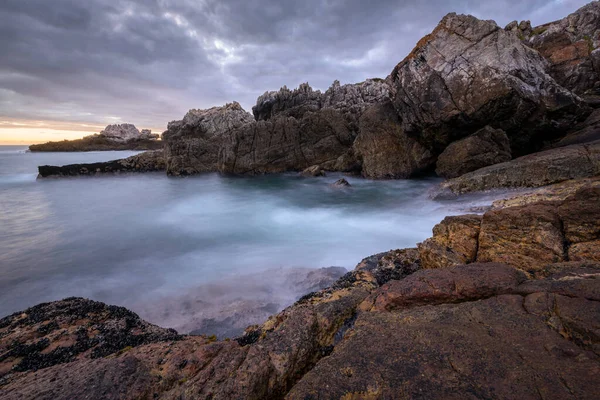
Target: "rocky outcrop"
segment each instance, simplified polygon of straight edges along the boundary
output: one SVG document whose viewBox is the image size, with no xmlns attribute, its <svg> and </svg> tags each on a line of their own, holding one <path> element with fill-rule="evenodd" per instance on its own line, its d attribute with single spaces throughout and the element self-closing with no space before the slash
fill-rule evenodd
<svg viewBox="0 0 600 400">
<path fill-rule="evenodd" d="M 11 372 L 21 372 L 40 369 L 84 359 L 97 359 L 144 344 L 177 340 L 181 338 L 175 330 L 164 329 L 143 321 L 135 314 L 127 309 L 79 298 L 70 298 L 58 302 L 41 304 L 21 312 L 16 313 L 0 320 L 0 386 L 4 377 Z"/>
<path fill-rule="evenodd" d="M 433 232 L 434 236 L 418 245 L 418 249 L 422 267 L 426 269 L 437 268 L 442 268 L 474 262 L 477 256 L 479 235 L 482 216 L 476 215 L 448 216 L 439 224 L 434 227 Z"/>
<path fill-rule="evenodd" d="M 506 29 L 515 33 L 529 46 L 535 49 L 549 61 L 550 65 L 548 72 L 560 85 L 580 95 L 596 95 L 600 89 L 600 54 L 597 50 L 600 44 L 600 3 L 594 1 L 563 19 L 533 28 L 525 21 L 520 24 L 511 23 Z"/>
<path fill-rule="evenodd" d="M 436 241 L 468 259 L 467 265 L 452 265 L 444 253 L 433 269 L 422 269 L 421 249 L 396 250 L 369 257 L 329 288 L 311 293 L 259 326 L 249 327 L 243 336 L 235 340 L 217 341 L 210 336 L 171 337 L 169 332 L 141 323 L 130 313 L 89 302 L 100 311 L 79 310 L 78 299 L 42 305 L 43 313 L 27 310 L 0 321 L 0 357 L 5 367 L 0 389 L 3 398 L 40 398 L 66 399 L 82 397 L 114 399 L 153 398 L 251 398 L 395 398 L 398 393 L 414 398 L 594 398 L 600 389 L 596 376 L 600 371 L 600 341 L 597 332 L 600 316 L 600 265 L 588 257 L 582 262 L 552 262 L 538 251 L 551 243 L 553 231 L 561 235 L 567 252 L 585 242 L 588 250 L 600 239 L 599 189 L 586 187 L 564 201 L 492 211 L 482 217 L 466 216 L 445 220 L 435 232 Z M 85 333 L 92 341 L 64 363 L 34 364 L 32 368 L 13 368 L 23 362 L 19 354 L 65 353 L 61 348 L 71 346 Z M 519 265 L 481 261 L 480 253 L 502 255 L 505 261 Z M 106 334 L 116 329 L 120 340 L 112 341 L 113 348 L 101 347 Z M 63 331 L 78 333 L 71 341 L 61 341 Z M 498 237 L 483 244 L 491 231 Z M 47 336 L 51 347 L 38 341 Z M 482 219 L 479 235 L 476 226 Z M 130 338 L 141 334 L 145 339 Z"/>
<path fill-rule="evenodd" d="M 562 139 L 552 145 L 552 147 L 562 147 L 574 144 L 590 143 L 596 141 L 600 141 L 600 109 L 596 109 L 585 121 L 576 126 Z"/>
<path fill-rule="evenodd" d="M 161 135 L 165 146 L 165 153 L 167 165 L 167 174 L 172 175 L 188 175 L 206 172 L 216 172 L 219 155 L 225 139 L 236 129 L 252 121 L 252 116 L 243 109 L 239 103 L 235 102 L 221 107 L 216 107 L 206 110 L 193 109 L 187 113 L 183 120 L 170 122 L 167 130 Z"/>
<path fill-rule="evenodd" d="M 84 164 L 74 164 L 62 166 L 38 166 L 39 173 L 38 178 L 64 177 L 73 176 L 89 176 L 105 174 L 135 173 L 164 171 L 166 167 L 164 152 L 161 150 L 146 152 L 126 158 L 112 161 Z"/>
<path fill-rule="evenodd" d="M 519 188 L 540 187 L 573 179 L 591 177 L 600 175 L 600 140 L 587 144 L 573 145 L 541 152 L 521 157 L 509 162 L 494 165 L 480 169 L 442 183 L 440 187 L 440 192 L 435 196 L 442 197 L 448 194 L 458 194 L 502 188 Z"/>
<path fill-rule="evenodd" d="M 152 134 L 150 130 L 145 129 L 140 132 L 133 124 L 122 124 L 120 125 L 109 125 L 99 134 L 90 135 L 81 139 L 73 140 L 67 140 L 56 142 L 49 142 L 44 144 L 32 145 L 28 149 L 33 152 L 64 152 L 97 151 L 132 150 L 155 150 L 162 149 L 163 145 L 158 139 L 158 135 Z"/>
<path fill-rule="evenodd" d="M 436 172 L 438 176 L 449 178 L 455 178 L 470 172 L 487 166 L 509 161 L 512 159 L 509 139 L 502 130 L 497 130 L 487 126 L 474 134 L 464 139 L 459 140 L 449 145 L 439 157 L 436 166 Z"/>
<path fill-rule="evenodd" d="M 133 140 L 147 140 L 158 139 L 159 135 L 153 135 L 150 130 L 144 129 L 140 132 L 134 125 L 130 124 L 116 124 L 107 126 L 104 130 L 99 133 L 99 136 L 103 137 L 111 141 L 124 143 Z"/>
<path fill-rule="evenodd" d="M 587 113 L 579 98 L 561 86 L 546 73 L 546 61 L 538 52 L 523 44 L 516 35 L 499 28 L 493 21 L 483 21 L 471 16 L 448 14 L 432 33 L 423 38 L 409 56 L 396 66 L 389 78 L 394 103 L 403 123 L 405 133 L 416 138 L 425 147 L 439 154 L 452 142 L 468 135 L 487 125 L 504 130 L 510 139 L 512 151 L 517 156 L 537 150 L 543 142 L 565 134 L 565 130 Z"/>
<path fill-rule="evenodd" d="M 360 116 L 370 106 L 386 99 L 389 89 L 385 82 L 378 80 L 368 80 L 359 84 L 342 86 L 337 81 L 324 93 L 312 89 L 307 83 L 292 91 L 284 87 L 278 92 L 269 92 L 260 97 L 253 111 L 257 121 L 237 129 L 226 141 L 219 158 L 219 168 L 220 172 L 243 174 L 259 174 L 290 171 L 301 171 L 311 166 L 318 165 L 325 169 L 345 172 L 360 171 L 361 167 L 353 151 L 352 146 L 358 134 Z"/>
</svg>

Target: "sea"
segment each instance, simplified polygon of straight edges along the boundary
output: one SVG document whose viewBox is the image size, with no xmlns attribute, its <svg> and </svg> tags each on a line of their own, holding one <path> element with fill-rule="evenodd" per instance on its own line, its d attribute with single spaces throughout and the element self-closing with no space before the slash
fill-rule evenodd
<svg viewBox="0 0 600 400">
<path fill-rule="evenodd" d="M 79 296 L 130 308 L 153 323 L 177 329 L 185 333 L 206 327 L 205 319 L 218 320 L 220 315 L 247 314 L 245 309 L 267 305 L 268 312 L 275 312 L 291 304 L 302 294 L 293 282 L 284 278 L 289 274 L 335 266 L 350 270 L 365 257 L 388 250 L 411 247 L 431 236 L 433 226 L 448 215 L 464 213 L 491 202 L 487 197 L 439 201 L 430 200 L 431 193 L 441 181 L 437 178 L 410 180 L 377 181 L 348 176 L 349 188 L 332 187 L 331 183 L 342 177 L 339 173 L 317 178 L 304 178 L 292 173 L 251 177 L 222 176 L 216 173 L 184 178 L 168 177 L 163 173 L 156 173 L 52 179 L 37 179 L 37 166 L 42 165 L 60 165 L 106 161 L 131 156 L 134 152 L 32 153 L 24 146 L 0 146 L 0 318 L 39 303 Z"/>
</svg>

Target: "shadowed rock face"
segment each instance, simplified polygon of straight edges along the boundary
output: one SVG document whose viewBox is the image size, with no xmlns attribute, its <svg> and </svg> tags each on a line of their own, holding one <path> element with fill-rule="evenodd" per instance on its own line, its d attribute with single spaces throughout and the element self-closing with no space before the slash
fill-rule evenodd
<svg viewBox="0 0 600 400">
<path fill-rule="evenodd" d="M 314 90 L 307 84 L 302 84 L 299 88 L 292 91 L 284 87 L 279 92 L 269 92 L 259 97 L 253 111 L 256 122 L 242 126 L 225 140 L 219 159 L 219 171 L 228 173 L 257 174 L 291 171 L 299 171 L 317 165 L 328 170 L 345 171 L 360 171 L 360 165 L 353 151 L 352 146 L 358 134 L 360 118 L 364 111 L 372 105 L 385 100 L 390 92 L 387 84 L 381 80 L 368 80 L 359 84 L 341 86 L 337 81 L 324 93 Z"/>
<path fill-rule="evenodd" d="M 471 16 L 448 14 L 431 34 L 422 39 L 409 56 L 396 67 L 389 78 L 395 106 L 403 122 L 404 131 L 418 140 L 426 147 L 439 153 L 449 144 L 487 125 L 504 130 L 510 139 L 513 152 L 518 155 L 537 150 L 543 141 L 547 141 L 558 135 L 586 112 L 579 99 L 561 86 L 545 72 L 546 62 L 539 53 L 524 45 L 517 36 L 499 28 L 493 21 L 483 21 Z"/>
<path fill-rule="evenodd" d="M 164 171 L 166 167 L 164 152 L 160 150 L 146 152 L 123 159 L 105 162 L 82 164 L 74 164 L 62 166 L 38 166 L 39 178 L 51 178 L 73 176 L 90 176 L 104 174 L 134 173 Z"/>
<path fill-rule="evenodd" d="M 491 165 L 509 161 L 511 160 L 511 152 L 509 139 L 502 130 L 497 130 L 487 126 L 468 137 L 452 143 L 444 151 L 439 157 L 436 166 L 436 172 L 438 176 L 449 178 L 454 178 L 475 170 Z"/>
<path fill-rule="evenodd" d="M 515 33 L 523 40 L 525 44 L 539 51 L 549 62 L 548 72 L 560 85 L 581 95 L 586 94 L 598 94 L 600 83 L 600 52 L 596 51 L 600 44 L 600 3 L 594 1 L 563 19 L 531 29 L 531 25 L 511 23 L 506 29 Z"/>
<path fill-rule="evenodd" d="M 252 116 L 243 110 L 239 103 L 235 102 L 221 107 L 216 107 L 206 110 L 190 110 L 182 120 L 169 123 L 168 130 L 163 133 L 162 138 L 165 143 L 165 152 L 167 167 L 167 174 L 172 175 L 188 175 L 206 172 L 212 172 L 217 170 L 217 163 L 220 150 L 226 137 L 232 134 L 233 130 L 252 121 Z"/>
</svg>

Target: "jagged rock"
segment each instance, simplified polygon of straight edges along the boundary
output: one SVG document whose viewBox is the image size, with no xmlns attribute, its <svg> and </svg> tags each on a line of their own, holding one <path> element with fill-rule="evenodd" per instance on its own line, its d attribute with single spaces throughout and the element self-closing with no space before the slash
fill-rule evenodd
<svg viewBox="0 0 600 400">
<path fill-rule="evenodd" d="M 600 174 L 600 140 L 588 144 L 567 146 L 524 156 L 505 163 L 497 164 L 480 169 L 442 183 L 440 187 L 440 191 L 436 196 L 442 197 L 450 193 L 458 194 L 502 188 L 527 188 L 544 186 L 572 179 L 592 177 Z"/>
<path fill-rule="evenodd" d="M 301 171 L 311 166 L 318 165 L 327 170 L 350 172 L 361 168 L 351 148 L 358 133 L 358 122 L 362 113 L 372 105 L 387 98 L 389 89 L 383 80 L 368 80 L 360 84 L 340 86 L 337 81 L 323 94 L 319 91 L 314 91 L 307 83 L 292 91 L 284 87 L 278 92 L 266 93 L 258 99 L 257 104 L 253 109 L 257 121 L 240 127 L 225 141 L 219 160 L 219 168 L 220 172 L 243 174 L 258 174 L 291 171 Z"/>
<path fill-rule="evenodd" d="M 167 163 L 167 174 L 172 175 L 190 175 L 205 172 L 212 172 L 217 171 L 219 154 L 225 140 L 236 129 L 253 121 L 252 115 L 246 112 L 239 103 L 235 102 L 221 107 L 214 107 L 207 110 L 192 109 L 186 114 L 183 120 L 170 122 L 167 130 L 162 134 L 162 138 L 165 143 L 165 151 Z"/>
<path fill-rule="evenodd" d="M 111 141 L 118 142 L 127 142 L 133 140 L 154 139 L 155 137 L 151 135 L 151 131 L 146 129 L 141 132 L 134 125 L 130 124 L 116 124 L 112 125 L 109 125 L 103 130 L 98 135 L 106 138 Z"/>
<path fill-rule="evenodd" d="M 595 1 L 588 4 L 566 18 L 531 29 L 525 30 L 519 28 L 516 33 L 523 39 L 525 43 L 538 51 L 549 61 L 550 65 L 548 72 L 560 85 L 578 94 L 597 93 L 600 88 L 600 54 L 597 50 L 600 44 L 600 3 Z"/>
<path fill-rule="evenodd" d="M 310 177 L 317 177 L 326 176 L 326 174 L 324 170 L 319 165 L 315 165 L 315 166 L 310 167 L 301 172 L 301 176 Z"/>
<path fill-rule="evenodd" d="M 332 187 L 349 187 L 352 185 L 344 178 L 342 178 L 337 181 L 331 184 Z"/>
<path fill-rule="evenodd" d="M 439 176 L 447 178 L 454 178 L 475 170 L 491 165 L 509 161 L 512 159 L 511 155 L 510 142 L 504 131 L 486 127 L 478 131 L 473 135 L 450 144 L 439 157 L 436 166 L 436 172 Z"/>
<path fill-rule="evenodd" d="M 368 108 L 361 116 L 359 124 L 359 134 L 353 145 L 354 152 L 362 166 L 362 175 L 367 178 L 378 179 L 392 179 L 407 178 L 426 171 L 431 165 L 434 159 L 431 153 L 414 139 L 405 134 L 397 114 L 390 102 L 386 101 Z"/>
<path fill-rule="evenodd" d="M 39 174 L 39 178 L 78 176 L 108 174 L 152 172 L 165 171 L 166 165 L 164 151 L 161 150 L 157 151 L 149 151 L 123 159 L 111 161 L 85 164 L 74 164 L 62 166 L 49 166 L 47 165 L 38 167 Z"/>
<path fill-rule="evenodd" d="M 419 254 L 422 267 L 426 269 L 438 268 L 442 268 L 469 263 L 476 260 L 478 248 L 478 242 L 482 217 L 479 215 L 463 215 L 447 217 L 433 228 L 433 237 L 424 241 L 418 245 Z"/>
<path fill-rule="evenodd" d="M 539 53 L 524 45 L 517 36 L 500 28 L 492 21 L 483 21 L 471 16 L 448 14 L 429 36 L 423 37 L 409 56 L 396 66 L 389 79 L 395 106 L 403 122 L 405 133 L 418 139 L 422 145 L 438 154 L 451 142 L 466 136 L 487 125 L 504 130 L 510 139 L 513 153 L 519 155 L 537 150 L 543 142 L 564 134 L 564 130 L 587 113 L 587 109 L 576 96 L 556 83 L 545 71 L 546 61 Z"/>
</svg>

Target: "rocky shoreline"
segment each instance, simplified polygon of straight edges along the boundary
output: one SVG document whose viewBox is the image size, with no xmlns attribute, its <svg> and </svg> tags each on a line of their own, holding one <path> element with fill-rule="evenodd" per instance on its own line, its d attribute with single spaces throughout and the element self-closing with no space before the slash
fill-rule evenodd
<svg viewBox="0 0 600 400">
<path fill-rule="evenodd" d="M 69 299 L 37 306 L 0 320 L 0 392 L 3 398 L 43 398 L 66 399 L 81 396 L 92 398 L 215 398 L 395 398 L 400 392 L 409 398 L 564 398 L 593 399 L 600 389 L 596 376 L 600 371 L 598 324 L 600 315 L 600 187 L 585 185 L 563 201 L 548 201 L 493 210 L 481 215 L 450 216 L 434 228 L 434 236 L 413 249 L 396 250 L 369 257 L 327 289 L 307 294 L 295 304 L 258 326 L 251 326 L 236 340 L 217 341 L 215 336 L 183 336 L 147 323 L 127 310 L 82 299 Z"/>
<path fill-rule="evenodd" d="M 233 340 L 217 340 L 217 336 L 186 336 L 151 325 L 125 309 L 75 298 L 33 307 L 0 320 L 0 393 L 2 398 L 211 399 L 266 399 L 492 398 L 595 399 L 600 391 L 600 133 L 598 106 L 600 102 L 600 2 L 593 2 L 564 19 L 535 28 L 525 21 L 504 27 L 469 16 L 448 14 L 385 79 L 373 79 L 354 85 L 333 84 L 326 92 L 315 91 L 308 85 L 262 94 L 250 115 L 237 102 L 205 110 L 191 110 L 181 121 L 171 122 L 163 136 L 164 152 L 147 153 L 127 159 L 91 165 L 40 168 L 41 177 L 162 170 L 171 175 L 189 175 L 206 172 L 257 174 L 297 171 L 313 177 L 331 171 L 360 174 L 371 179 L 408 178 L 434 172 L 450 179 L 441 184 L 439 198 L 502 188 L 529 188 L 529 192 L 495 202 L 485 213 L 447 217 L 433 229 L 433 236 L 414 248 L 394 250 L 368 257 L 328 288 L 306 294 L 291 306 Z"/>
</svg>

